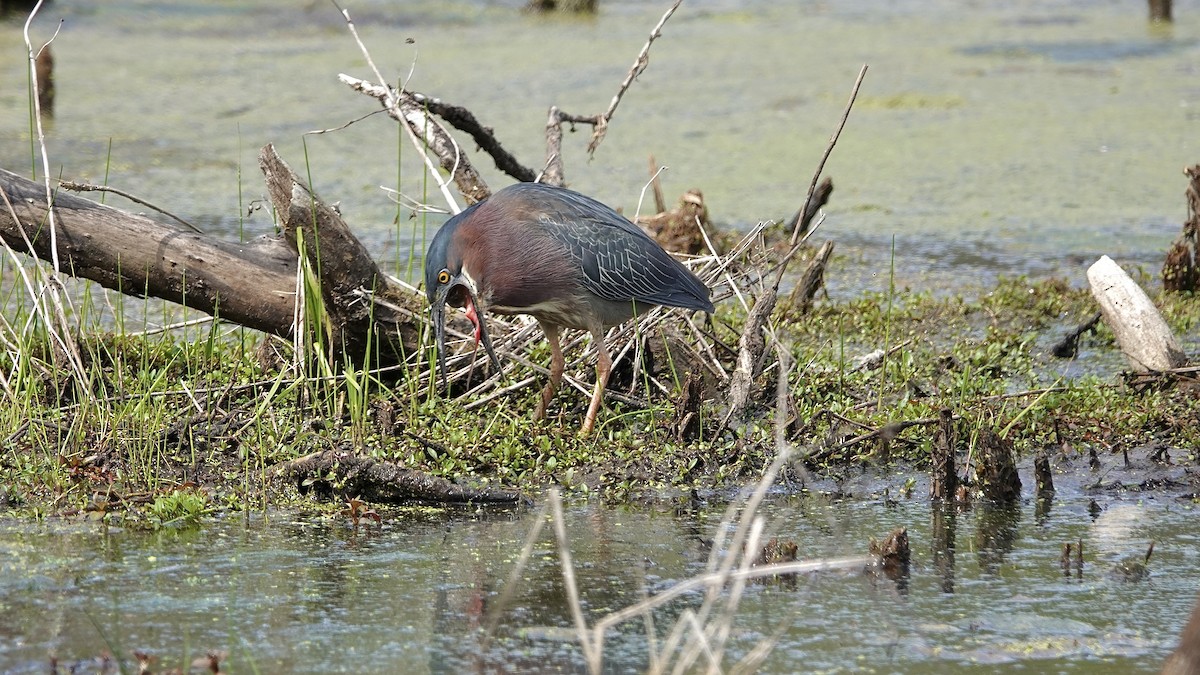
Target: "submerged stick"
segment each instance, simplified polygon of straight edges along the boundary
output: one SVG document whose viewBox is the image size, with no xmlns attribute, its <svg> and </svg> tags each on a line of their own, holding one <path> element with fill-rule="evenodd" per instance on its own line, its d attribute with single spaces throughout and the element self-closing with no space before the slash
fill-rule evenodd
<svg viewBox="0 0 1200 675">
<path fill-rule="evenodd" d="M 1102 317 L 1102 313 L 1098 312 L 1079 326 L 1052 347 L 1051 351 L 1053 355 L 1059 358 L 1074 358 L 1078 352 L 1078 341 L 1083 334 L 1093 330 Z"/>
</svg>

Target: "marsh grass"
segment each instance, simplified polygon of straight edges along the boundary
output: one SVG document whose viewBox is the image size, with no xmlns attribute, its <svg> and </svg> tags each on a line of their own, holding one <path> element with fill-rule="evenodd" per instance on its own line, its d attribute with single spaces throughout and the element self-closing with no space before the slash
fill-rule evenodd
<svg viewBox="0 0 1200 675">
<path fill-rule="evenodd" d="M 648 489 L 722 486 L 755 478 L 774 458 L 775 437 L 761 419 L 735 432 L 680 442 L 670 429 L 679 379 L 674 371 L 660 383 L 639 372 L 636 398 L 611 399 L 594 438 L 574 436 L 593 368 L 585 339 L 573 340 L 575 395 L 565 388 L 550 420 L 538 424 L 529 419 L 545 359 L 544 346 L 526 326 L 512 326 L 505 374 L 490 385 L 451 401 L 430 387 L 431 351 L 410 355 L 410 376 L 376 370 L 371 359 L 338 370 L 314 270 L 304 266 L 298 280 L 297 338 L 291 344 L 155 303 L 136 300 L 66 279 L 64 297 L 72 298 L 69 335 L 79 354 L 77 367 L 65 355 L 62 324 L 38 297 L 53 272 L 10 249 L 0 279 L 4 304 L 0 317 L 0 418 L 0 473 L 6 504 L 25 513 L 71 513 L 106 502 L 102 516 L 144 518 L 156 495 L 201 486 L 213 508 L 260 508 L 296 497 L 271 480 L 272 465 L 323 448 L 344 447 L 452 479 L 535 490 L 552 483 L 572 492 L 622 498 Z M 1177 387 L 1133 393 L 1113 377 L 1063 376 L 1061 365 L 1042 354 L 1056 328 L 1090 311 L 1087 293 L 1058 282 L 1012 279 L 975 299 L 918 292 L 871 294 L 817 304 L 809 316 L 792 318 L 786 306 L 777 310 L 777 327 L 789 339 L 788 358 L 806 365 L 803 376 L 787 381 L 791 410 L 786 441 L 829 448 L 862 431 L 900 420 L 930 419 L 947 406 L 972 430 L 985 423 L 1003 427 L 1022 452 L 1059 444 L 1065 429 L 1075 443 L 1124 444 L 1155 441 L 1192 449 L 1200 442 L 1187 412 L 1195 400 Z M 725 304 L 709 332 L 718 352 L 734 341 L 746 314 L 737 301 Z M 934 434 L 914 428 L 893 440 L 890 457 L 922 464 Z M 1164 312 L 1176 327 L 1196 326 L 1196 298 L 1163 297 Z M 883 335 L 900 348 L 880 371 L 856 370 L 848 365 L 879 346 Z M 877 461 L 877 446 L 861 443 L 822 457 L 831 464 Z M 630 327 L 628 345 L 662 329 L 662 323 Z M 1110 335 L 1086 337 L 1084 347 L 1094 352 L 1112 349 Z M 765 369 L 761 386 L 776 383 L 778 369 Z M 468 355 L 457 366 L 464 373 L 472 367 Z"/>
</svg>

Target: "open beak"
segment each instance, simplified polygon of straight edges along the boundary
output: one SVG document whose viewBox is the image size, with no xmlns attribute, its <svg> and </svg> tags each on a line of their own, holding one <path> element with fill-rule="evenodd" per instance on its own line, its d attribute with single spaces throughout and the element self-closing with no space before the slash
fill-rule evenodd
<svg viewBox="0 0 1200 675">
<path fill-rule="evenodd" d="M 461 286 L 468 294 L 467 315 L 474 325 L 477 343 L 482 342 L 486 352 L 494 367 L 499 371 L 501 366 L 493 348 L 486 326 L 485 319 L 479 307 L 471 285 L 459 277 L 451 282 L 437 289 L 431 307 L 431 317 L 434 327 L 438 358 L 438 365 L 443 387 L 448 389 L 448 381 L 446 363 L 445 330 L 445 318 L 448 295 L 456 287 Z"/>
</svg>

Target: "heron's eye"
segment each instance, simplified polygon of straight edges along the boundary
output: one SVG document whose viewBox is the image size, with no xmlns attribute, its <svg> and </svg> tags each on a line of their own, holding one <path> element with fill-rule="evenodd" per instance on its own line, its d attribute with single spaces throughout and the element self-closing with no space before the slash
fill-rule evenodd
<svg viewBox="0 0 1200 675">
<path fill-rule="evenodd" d="M 438 273 L 437 280 L 439 284 L 445 284 L 449 282 L 452 277 L 447 269 L 443 269 Z"/>
</svg>

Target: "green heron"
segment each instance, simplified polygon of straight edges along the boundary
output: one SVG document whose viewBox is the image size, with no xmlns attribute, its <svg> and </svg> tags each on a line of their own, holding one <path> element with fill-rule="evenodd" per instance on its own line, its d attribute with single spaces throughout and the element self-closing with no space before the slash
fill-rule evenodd
<svg viewBox="0 0 1200 675">
<path fill-rule="evenodd" d="M 564 327 L 590 331 L 598 352 L 597 381 L 581 433 L 592 431 L 613 361 L 604 343 L 604 330 L 658 305 L 713 312 L 708 288 L 641 229 L 604 204 L 569 189 L 534 183 L 519 183 L 507 187 L 449 219 L 434 236 L 425 260 L 426 290 L 431 305 L 441 378 L 446 383 L 445 334 L 445 306 L 463 307 L 494 366 L 500 367 L 483 320 L 487 310 L 502 314 L 527 314 L 536 318 L 552 349 L 550 375 L 535 412 L 535 420 L 543 417 L 560 384 L 565 365 L 559 331 Z"/>
</svg>

